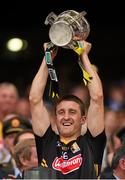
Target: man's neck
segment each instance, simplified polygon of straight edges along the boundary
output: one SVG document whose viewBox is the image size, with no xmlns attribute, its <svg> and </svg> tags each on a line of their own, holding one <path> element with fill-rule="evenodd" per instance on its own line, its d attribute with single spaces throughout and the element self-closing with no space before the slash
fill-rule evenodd
<svg viewBox="0 0 125 180">
<path fill-rule="evenodd" d="M 72 141 L 76 140 L 80 135 L 79 136 L 75 136 L 69 137 L 60 136 L 60 141 L 66 144 L 67 144 Z"/>
</svg>

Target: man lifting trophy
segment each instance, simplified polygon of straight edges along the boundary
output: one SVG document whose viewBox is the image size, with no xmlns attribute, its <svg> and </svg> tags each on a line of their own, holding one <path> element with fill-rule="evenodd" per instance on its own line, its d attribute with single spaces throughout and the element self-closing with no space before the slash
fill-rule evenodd
<svg viewBox="0 0 125 180">
<path fill-rule="evenodd" d="M 94 69 L 89 59 L 89 53 L 91 49 L 91 44 L 85 40 L 88 36 L 90 31 L 89 25 L 86 19 L 84 18 L 85 12 L 78 13 L 72 10 L 65 11 L 57 16 L 53 13 L 50 13 L 45 20 L 45 24 L 50 24 L 51 26 L 49 31 L 50 43 L 46 42 L 43 45 L 44 51 L 44 55 L 40 66 L 32 82 L 29 97 L 31 108 L 32 122 L 36 143 L 38 159 L 38 163 L 41 168 L 41 175 L 45 176 L 44 179 L 48 178 L 49 179 L 97 179 L 99 178 L 106 139 L 104 127 L 104 114 L 103 93 L 102 84 L 97 72 Z M 90 97 L 89 105 L 87 111 L 84 102 L 77 96 L 71 94 L 63 95 L 65 96 L 58 95 L 58 81 L 53 64 L 56 53 L 58 47 L 73 49 L 79 55 L 78 61 L 83 73 L 84 78 L 87 82 L 87 87 Z M 50 75 L 53 92 L 53 96 L 58 96 L 52 107 L 54 111 L 53 117 L 47 106 L 44 96 L 48 79 L 48 75 Z M 86 128 L 86 131 L 83 130 L 83 124 Z M 40 174 L 35 171 L 33 174 Z M 85 70 L 82 69 L 84 67 Z"/>
<path fill-rule="evenodd" d="M 57 47 L 69 48 L 72 49 L 79 55 L 83 52 L 84 48 L 83 47 L 83 43 L 82 43 L 79 41 L 86 40 L 90 32 L 90 26 L 88 22 L 84 16 L 87 14 L 85 13 L 87 12 L 83 11 L 79 13 L 73 10 L 68 10 L 63 12 L 57 16 L 54 12 L 48 13 L 50 14 L 46 17 L 45 22 L 46 25 L 50 24 L 51 26 L 49 32 L 49 37 L 51 42 L 49 43 L 47 52 L 46 53 L 46 62 L 48 66 L 49 72 L 50 77 L 54 85 L 53 86 L 54 92 L 55 90 L 57 95 L 59 93 L 58 88 L 56 72 L 53 65 L 52 61 L 50 60 L 51 58 L 50 51 L 53 50 L 53 51 L 57 50 Z M 82 64 L 80 58 L 79 58 L 78 62 L 81 69 L 82 69 L 83 75 L 83 80 L 85 84 L 86 85 L 88 81 L 90 81 L 91 78 L 87 72 L 83 69 Z"/>
</svg>

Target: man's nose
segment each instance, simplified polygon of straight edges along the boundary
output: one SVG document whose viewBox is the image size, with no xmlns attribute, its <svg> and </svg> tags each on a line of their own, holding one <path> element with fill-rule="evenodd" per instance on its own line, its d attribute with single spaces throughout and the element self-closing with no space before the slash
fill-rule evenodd
<svg viewBox="0 0 125 180">
<path fill-rule="evenodd" d="M 65 112 L 64 117 L 65 119 L 69 119 L 69 113 L 67 112 Z"/>
</svg>

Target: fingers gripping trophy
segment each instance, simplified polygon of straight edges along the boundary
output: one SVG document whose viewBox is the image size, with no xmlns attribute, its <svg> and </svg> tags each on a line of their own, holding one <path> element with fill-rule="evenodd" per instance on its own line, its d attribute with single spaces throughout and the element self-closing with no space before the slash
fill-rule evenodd
<svg viewBox="0 0 125 180">
<path fill-rule="evenodd" d="M 60 47 L 72 49 L 79 55 L 80 55 L 83 50 L 83 44 L 79 41 L 86 40 L 90 32 L 90 26 L 88 22 L 84 16 L 87 14 L 85 13 L 87 12 L 83 11 L 79 13 L 76 11 L 72 10 L 68 10 L 63 12 L 57 16 L 54 12 L 49 13 L 45 20 L 45 25 L 49 25 L 48 24 L 51 26 L 49 30 L 49 37 L 51 41 L 49 45 L 49 47 L 50 49 L 56 46 L 56 47 Z M 85 71 L 82 66 L 80 59 L 78 62 L 83 72 L 83 77 L 85 77 L 86 75 L 87 79 L 89 79 L 87 76 L 90 76 Z M 51 75 L 52 77 L 52 73 L 51 71 Z M 57 76 L 55 79 L 57 80 Z"/>
</svg>

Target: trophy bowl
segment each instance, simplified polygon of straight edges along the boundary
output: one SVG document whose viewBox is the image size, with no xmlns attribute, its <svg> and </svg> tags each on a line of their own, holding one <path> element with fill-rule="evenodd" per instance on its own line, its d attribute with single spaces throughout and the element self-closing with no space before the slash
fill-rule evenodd
<svg viewBox="0 0 125 180">
<path fill-rule="evenodd" d="M 76 41 L 85 40 L 88 36 L 90 32 L 90 26 L 88 22 L 84 16 L 87 14 L 85 13 L 87 12 L 83 11 L 80 13 L 76 12 L 78 11 L 71 10 L 67 10 L 58 15 L 58 16 L 56 15 L 52 12 L 48 15 L 46 19 L 45 24 L 50 24 L 51 26 L 49 32 L 49 37 L 52 43 L 56 45 L 57 46 L 66 47 L 70 47 L 70 44 L 72 44 L 72 41 Z"/>
</svg>

